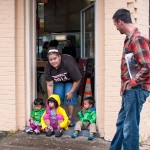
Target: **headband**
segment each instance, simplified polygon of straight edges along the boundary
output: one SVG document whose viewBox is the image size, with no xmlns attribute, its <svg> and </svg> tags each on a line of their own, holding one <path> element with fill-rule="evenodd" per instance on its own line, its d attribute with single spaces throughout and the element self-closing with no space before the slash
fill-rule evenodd
<svg viewBox="0 0 150 150">
<path fill-rule="evenodd" d="M 53 53 L 53 52 L 57 53 L 60 52 L 56 49 L 51 49 L 47 52 L 49 53 Z"/>
</svg>

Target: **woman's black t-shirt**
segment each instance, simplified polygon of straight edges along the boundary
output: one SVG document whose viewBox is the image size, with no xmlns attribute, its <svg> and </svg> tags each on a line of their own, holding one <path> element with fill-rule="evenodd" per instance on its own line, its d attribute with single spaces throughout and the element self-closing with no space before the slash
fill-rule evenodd
<svg viewBox="0 0 150 150">
<path fill-rule="evenodd" d="M 73 57 L 69 55 L 65 55 L 65 54 L 61 56 L 61 63 L 58 69 L 55 68 L 51 66 L 49 62 L 46 65 L 44 70 L 45 80 L 47 81 L 51 81 L 53 80 L 55 82 L 75 82 L 81 79 L 82 77 L 82 72 L 79 65 Z"/>
</svg>

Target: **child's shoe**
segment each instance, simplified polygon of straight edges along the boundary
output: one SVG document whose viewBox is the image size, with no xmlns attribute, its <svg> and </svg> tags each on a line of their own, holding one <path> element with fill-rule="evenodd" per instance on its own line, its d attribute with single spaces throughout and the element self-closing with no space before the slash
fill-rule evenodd
<svg viewBox="0 0 150 150">
<path fill-rule="evenodd" d="M 63 129 L 58 129 L 55 134 L 55 137 L 61 137 L 63 134 Z"/>
<path fill-rule="evenodd" d="M 93 140 L 94 138 L 94 134 L 92 133 L 91 132 L 88 138 L 88 140 Z"/>
<path fill-rule="evenodd" d="M 36 129 L 34 130 L 35 134 L 38 134 L 36 135 L 40 134 L 40 130 Z"/>
<path fill-rule="evenodd" d="M 73 117 L 69 117 L 70 122 L 69 127 L 73 127 L 75 124 L 74 118 Z"/>
<path fill-rule="evenodd" d="M 76 131 L 72 134 L 71 138 L 77 138 L 78 136 L 78 132 Z"/>
<path fill-rule="evenodd" d="M 49 129 L 48 132 L 47 131 L 46 136 L 51 136 L 55 134 L 53 128 L 51 126 L 47 128 Z"/>
<path fill-rule="evenodd" d="M 33 129 L 32 128 L 28 128 L 26 131 L 26 133 L 31 134 L 33 133 Z"/>
</svg>

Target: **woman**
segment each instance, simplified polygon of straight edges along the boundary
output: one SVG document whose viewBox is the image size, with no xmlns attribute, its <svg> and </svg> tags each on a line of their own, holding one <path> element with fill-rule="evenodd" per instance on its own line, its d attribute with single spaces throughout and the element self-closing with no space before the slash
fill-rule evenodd
<svg viewBox="0 0 150 150">
<path fill-rule="evenodd" d="M 67 105 L 68 109 L 69 116 L 70 122 L 71 120 L 70 126 L 74 126 L 74 121 L 73 117 L 74 107 L 77 103 L 77 92 L 82 76 L 81 70 L 75 59 L 71 56 L 67 55 L 61 55 L 57 49 L 50 49 L 48 53 L 48 58 L 49 62 L 47 64 L 44 71 L 46 83 L 47 85 L 48 98 L 52 93 L 57 94 L 59 95 L 61 99 L 61 103 L 65 103 Z"/>
</svg>

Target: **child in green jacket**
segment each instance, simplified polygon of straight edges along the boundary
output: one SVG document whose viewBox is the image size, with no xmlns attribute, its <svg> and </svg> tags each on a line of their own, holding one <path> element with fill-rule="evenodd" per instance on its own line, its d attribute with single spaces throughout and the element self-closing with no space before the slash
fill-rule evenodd
<svg viewBox="0 0 150 150">
<path fill-rule="evenodd" d="M 93 97 L 87 97 L 85 98 L 84 99 L 84 106 L 82 110 L 78 112 L 78 115 L 80 119 L 81 120 L 77 122 L 75 126 L 73 135 L 70 137 L 75 138 L 76 138 L 81 130 L 82 129 L 88 129 L 90 133 L 89 138 L 88 136 L 88 140 L 93 140 L 94 136 L 94 135 L 96 132 L 96 109 L 94 107 L 95 101 Z"/>
<path fill-rule="evenodd" d="M 41 118 L 43 115 L 45 111 L 43 99 L 39 98 L 38 98 L 34 100 L 34 108 L 31 113 L 30 116 L 29 120 L 30 124 L 30 128 L 29 128 L 25 131 L 29 134 L 33 133 L 34 132 L 35 134 L 39 134 L 41 129 Z"/>
</svg>

